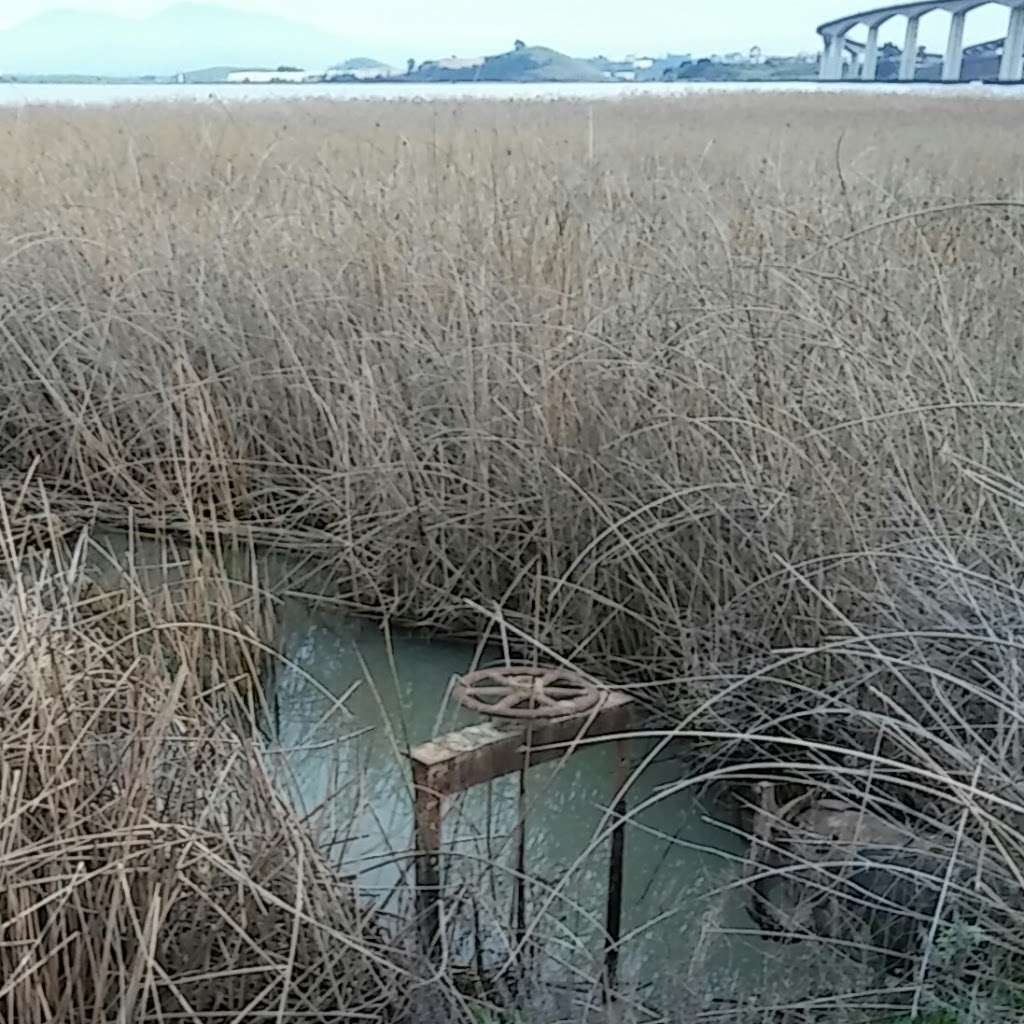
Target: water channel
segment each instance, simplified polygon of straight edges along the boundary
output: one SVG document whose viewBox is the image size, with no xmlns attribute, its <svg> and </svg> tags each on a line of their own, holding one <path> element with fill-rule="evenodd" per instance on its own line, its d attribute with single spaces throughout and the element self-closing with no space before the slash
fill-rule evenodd
<svg viewBox="0 0 1024 1024">
<path fill-rule="evenodd" d="M 612 83 L 531 83 L 497 82 L 433 83 L 322 83 L 253 85 L 220 83 L 206 84 L 160 84 L 118 83 L 96 84 L 0 82 L 0 107 L 40 105 L 102 106 L 115 103 L 186 102 L 223 104 L 241 102 L 324 99 L 339 101 L 393 100 L 399 101 L 542 100 L 576 100 L 588 102 L 643 97 L 683 100 L 690 96 L 715 94 L 789 93 L 822 94 L 825 100 L 838 93 L 946 97 L 962 96 L 1010 99 L 1024 98 L 1024 86 L 1012 84 L 905 82 L 726 82 L 696 81 L 692 82 Z"/>
<path fill-rule="evenodd" d="M 494 664 L 496 652 L 407 632 L 388 635 L 378 626 L 294 595 L 294 563 L 268 558 L 260 573 L 278 596 L 278 643 L 283 656 L 274 685 L 275 738 L 269 756 L 275 776 L 342 871 L 357 878 L 362 892 L 385 912 L 398 912 L 412 878 L 413 805 L 406 753 L 410 746 L 480 719 L 448 698 L 452 677 L 480 663 Z M 446 900 L 452 914 L 459 914 L 461 932 L 489 936 L 488 956 L 499 960 L 508 953 L 517 826 L 524 807 L 529 904 L 527 917 L 547 958 L 580 980 L 600 975 L 609 843 L 597 841 L 615 789 L 615 745 L 601 743 L 528 771 L 523 804 L 515 775 L 449 801 L 443 830 L 448 864 Z M 774 947 L 755 936 L 737 880 L 746 848 L 731 807 L 703 800 L 698 793 L 674 787 L 684 773 L 684 760 L 676 753 L 657 759 L 634 781 L 629 800 L 634 808 L 669 788 L 677 788 L 631 819 L 626 827 L 622 979 L 641 988 L 666 981 L 686 985 L 688 974 L 699 974 L 701 991 L 764 991 L 784 961 L 792 967 L 794 947 Z M 110 533 L 98 538 L 91 561 L 93 577 L 114 581 L 129 555 L 125 537 Z M 136 573 L 157 585 L 168 582 L 167 558 L 155 544 L 135 543 L 130 557 Z M 632 760 L 638 763 L 649 748 L 633 740 Z"/>
</svg>

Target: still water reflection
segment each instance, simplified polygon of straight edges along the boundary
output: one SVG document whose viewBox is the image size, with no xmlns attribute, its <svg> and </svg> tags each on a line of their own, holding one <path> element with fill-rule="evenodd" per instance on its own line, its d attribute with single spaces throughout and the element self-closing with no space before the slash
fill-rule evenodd
<svg viewBox="0 0 1024 1024">
<path fill-rule="evenodd" d="M 410 746 L 475 719 L 447 698 L 451 676 L 471 667 L 474 649 L 405 635 L 387 639 L 375 626 L 313 611 L 296 603 L 286 608 L 284 651 L 295 666 L 283 669 L 278 682 L 281 752 L 296 800 L 307 813 L 322 807 L 325 842 L 332 844 L 344 866 L 387 905 L 393 889 L 411 869 L 412 796 L 403 752 Z M 638 978 L 684 969 L 701 947 L 700 969 L 749 976 L 763 966 L 765 950 L 759 940 L 727 932 L 751 928 L 739 890 L 731 887 L 745 849 L 727 809 L 703 806 L 693 794 L 670 794 L 630 822 L 626 834 L 626 881 L 624 897 L 624 968 Z M 539 927 L 547 940 L 561 943 L 560 956 L 586 972 L 600 953 L 607 870 L 607 841 L 597 841 L 614 790 L 615 770 L 613 745 L 590 746 L 561 761 L 530 769 L 526 780 L 525 808 L 527 874 L 541 881 L 530 891 L 531 910 L 546 909 Z M 445 818 L 445 849 L 455 854 L 447 884 L 448 899 L 457 906 L 460 891 L 488 917 L 507 923 L 511 913 L 511 884 L 520 807 L 517 777 L 510 777 L 450 801 Z M 680 777 L 679 761 L 661 759 L 634 783 L 630 801 L 637 806 Z M 306 672 L 323 683 L 322 691 L 309 687 Z M 645 751 L 636 743 L 636 762 Z"/>
</svg>

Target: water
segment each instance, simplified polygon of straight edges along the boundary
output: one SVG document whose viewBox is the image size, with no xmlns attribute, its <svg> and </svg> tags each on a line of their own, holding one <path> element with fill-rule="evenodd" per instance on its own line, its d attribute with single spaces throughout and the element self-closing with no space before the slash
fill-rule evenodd
<svg viewBox="0 0 1024 1024">
<path fill-rule="evenodd" d="M 123 102 L 167 101 L 230 102 L 241 101 L 322 98 L 342 100 L 442 100 L 465 99 L 522 100 L 553 99 L 604 100 L 636 96 L 683 97 L 696 94 L 768 92 L 826 93 L 851 92 L 951 96 L 979 96 L 1013 98 L 1024 97 L 1024 85 L 1003 86 L 968 83 L 945 85 L 929 83 L 825 83 L 807 82 L 537 83 L 321 83 L 252 85 L 238 84 L 37 84 L 0 82 L 0 105 L 51 104 L 100 105 Z"/>
<path fill-rule="evenodd" d="M 447 696 L 450 678 L 472 667 L 474 648 L 403 635 L 393 637 L 391 649 L 379 628 L 291 603 L 284 616 L 284 652 L 293 663 L 279 678 L 280 742 L 301 808 L 325 807 L 335 823 L 325 833 L 348 838 L 341 861 L 366 889 L 386 901 L 405 870 L 411 873 L 412 797 L 402 752 L 410 746 L 479 718 L 455 708 Z M 627 827 L 624 933 L 633 933 L 624 950 L 625 966 L 638 980 L 691 961 L 705 923 L 711 930 L 751 928 L 739 889 L 715 895 L 735 879 L 746 847 L 736 833 L 732 808 L 702 805 L 692 793 L 675 793 L 658 802 Z M 585 749 L 564 760 L 530 769 L 526 781 L 527 871 L 543 881 L 531 897 L 531 909 L 545 908 L 543 933 L 560 932 L 561 956 L 590 974 L 600 953 L 608 861 L 608 841 L 594 843 L 615 787 L 614 749 L 611 744 Z M 519 800 L 516 776 L 449 801 L 444 827 L 445 849 L 456 853 L 447 890 L 465 887 L 482 901 L 485 913 L 509 918 Z M 707 971 L 751 976 L 765 952 L 757 939 L 709 934 Z M 630 796 L 635 807 L 681 776 L 680 762 L 675 758 L 654 764 L 636 782 Z M 324 684 L 320 692 L 308 686 L 307 673 Z M 634 756 L 638 761 L 646 748 L 636 742 Z M 497 877 L 486 867 L 497 863 Z"/>
<path fill-rule="evenodd" d="M 477 719 L 448 699 L 451 677 L 472 667 L 479 654 L 473 646 L 431 640 L 408 631 L 388 637 L 377 625 L 322 608 L 322 602 L 295 597 L 295 564 L 269 558 L 262 569 L 281 600 L 278 639 L 283 657 L 275 685 L 277 732 L 270 759 L 274 774 L 300 813 L 308 816 L 324 849 L 386 914 L 409 904 L 413 842 L 412 798 L 405 753 L 410 746 Z M 694 988 L 722 993 L 770 988 L 782 955 L 791 967 L 799 947 L 773 947 L 754 937 L 737 881 L 746 847 L 736 828 L 734 807 L 704 802 L 688 789 L 657 797 L 683 777 L 683 760 L 677 756 L 657 761 L 636 779 L 629 797 L 632 807 L 655 801 L 626 827 L 622 977 L 654 992 L 696 977 Z M 615 754 L 611 744 L 594 746 L 527 772 L 525 804 L 527 873 L 532 880 L 527 915 L 551 965 L 585 979 L 600 975 L 609 844 L 599 833 L 615 788 Z M 445 902 L 464 941 L 454 953 L 467 960 L 475 947 L 468 941 L 478 925 L 491 963 L 501 962 L 509 950 L 516 826 L 521 814 L 517 775 L 448 801 L 443 846 L 449 859 Z M 129 555 L 124 536 L 104 535 L 90 563 L 93 577 L 113 583 Z M 136 571 L 154 587 L 175 578 L 155 545 L 136 544 L 132 558 Z M 632 757 L 638 763 L 648 748 L 634 740 Z M 302 590 L 320 590 L 316 580 L 305 579 Z M 491 664 L 496 652 L 488 649 L 482 656 Z"/>
</svg>

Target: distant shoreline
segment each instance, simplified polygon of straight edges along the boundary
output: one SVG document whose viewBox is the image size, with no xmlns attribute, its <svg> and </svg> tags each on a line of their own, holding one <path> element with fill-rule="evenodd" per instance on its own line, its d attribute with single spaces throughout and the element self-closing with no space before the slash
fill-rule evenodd
<svg viewBox="0 0 1024 1024">
<path fill-rule="evenodd" d="M 954 88 L 972 85 L 999 86 L 1020 86 L 1020 82 L 1004 82 L 993 78 L 953 81 L 922 79 L 903 81 L 895 79 L 880 79 L 868 81 L 849 79 L 831 81 L 821 80 L 816 76 L 727 79 L 712 76 L 688 78 L 684 80 L 649 80 L 638 82 L 615 80 L 516 79 L 462 78 L 422 80 L 403 76 L 377 79 L 311 80 L 306 82 L 273 81 L 269 82 L 190 81 L 180 82 L 172 78 L 100 78 L 92 76 L 40 76 L 26 77 L 0 76 L 0 85 L 65 86 L 85 86 L 180 87 L 187 90 L 201 86 L 245 90 L 269 90 L 288 88 L 298 91 L 313 86 L 320 88 L 386 88 L 398 86 L 414 88 L 436 85 L 586 85 L 598 88 L 620 89 L 625 86 L 671 87 L 683 84 L 748 85 L 782 85 L 805 84 L 839 85 L 845 87 L 909 87 L 918 86 Z"/>
<path fill-rule="evenodd" d="M 554 102 L 603 104 L 636 99 L 672 104 L 701 96 L 803 95 L 826 98 L 842 96 L 868 98 L 886 96 L 914 97 L 934 102 L 987 99 L 993 102 L 1015 102 L 1024 98 L 1024 84 L 969 82 L 955 83 L 919 82 L 828 82 L 813 80 L 648 82 L 644 83 L 568 82 L 381 82 L 260 85 L 240 83 L 219 83 L 101 82 L 92 80 L 78 84 L 63 82 L 30 83 L 25 81 L 0 83 L 0 111 L 13 107 L 103 107 L 121 104 L 216 104 L 240 110 L 247 104 L 324 102 L 329 104 L 366 103 L 545 103 Z"/>
<path fill-rule="evenodd" d="M 405 77 L 370 79 L 311 80 L 306 82 L 279 80 L 267 82 L 207 81 L 177 81 L 173 78 L 99 78 L 92 76 L 40 76 L 36 77 L 0 77 L 0 84 L 25 85 L 171 86 L 191 87 L 208 85 L 220 88 L 278 88 L 285 87 L 300 89 L 313 85 L 320 87 L 371 87 L 448 85 L 501 84 L 535 85 L 552 84 L 566 85 L 583 84 L 599 87 L 620 88 L 624 86 L 669 86 L 690 83 L 738 84 L 807 83 L 820 81 L 816 76 L 780 78 L 776 77 L 729 79 L 715 77 L 635 81 L 608 79 L 599 81 L 586 79 L 499 78 L 437 78 L 429 80 Z M 848 84 L 888 84 L 884 81 L 860 83 L 851 79 Z M 938 84 L 930 81 L 919 84 Z"/>
</svg>

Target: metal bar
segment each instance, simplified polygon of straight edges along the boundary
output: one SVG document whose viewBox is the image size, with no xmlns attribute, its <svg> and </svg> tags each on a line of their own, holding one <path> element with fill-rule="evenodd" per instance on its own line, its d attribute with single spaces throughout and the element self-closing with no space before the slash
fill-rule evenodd
<svg viewBox="0 0 1024 1024">
<path fill-rule="evenodd" d="M 515 887 L 516 902 L 515 911 L 515 931 L 517 948 L 523 950 L 526 932 L 526 773 L 525 769 L 519 773 L 519 810 L 517 857 Z"/>
<path fill-rule="evenodd" d="M 616 822 L 611 833 L 606 911 L 605 988 L 606 997 L 616 990 L 620 955 L 619 944 L 621 937 L 622 904 L 624 875 L 624 846 L 627 805 L 625 790 L 629 774 L 628 741 L 622 738 L 616 742 L 617 766 L 615 792 L 618 796 L 613 809 Z"/>
<path fill-rule="evenodd" d="M 527 726 L 522 767 L 518 774 L 518 791 L 517 858 L 515 884 L 515 924 L 516 948 L 525 953 L 524 947 L 526 932 L 526 829 L 527 795 L 526 775 L 532 747 L 533 730 Z"/>
<path fill-rule="evenodd" d="M 526 731 L 522 726 L 499 725 L 493 722 L 485 722 L 437 738 L 413 749 L 409 754 L 413 767 L 423 769 L 425 782 L 431 790 L 443 796 L 452 795 L 518 771 L 523 767 Z M 531 723 L 529 767 L 563 757 L 569 752 L 568 746 L 554 746 L 625 731 L 628 726 L 631 698 L 617 691 L 609 691 L 599 708 L 568 718 Z"/>
<path fill-rule="evenodd" d="M 415 861 L 416 895 L 417 914 L 424 950 L 431 954 L 439 949 L 441 880 L 440 859 L 442 828 L 442 796 L 429 787 L 428 772 L 421 766 L 413 764 L 413 778 L 415 802 L 415 839 L 417 855 Z"/>
<path fill-rule="evenodd" d="M 517 771 L 524 772 L 531 766 L 571 755 L 573 742 L 628 732 L 632 699 L 619 691 L 608 691 L 597 708 L 572 717 L 543 722 L 531 721 L 528 726 L 481 723 L 435 739 L 410 750 L 415 802 L 415 866 L 417 914 L 425 952 L 435 957 L 440 951 L 442 880 L 442 799 Z M 617 971 L 617 946 L 621 921 L 621 876 L 622 844 L 621 825 L 612 832 L 612 862 L 618 862 L 617 907 L 614 911 L 613 971 Z M 525 902 L 517 906 L 516 926 L 525 934 Z M 620 765 L 624 765 L 626 739 L 619 739 Z M 524 854 L 520 853 L 520 871 L 525 875 Z M 621 778 L 617 789 L 626 781 Z"/>
</svg>

